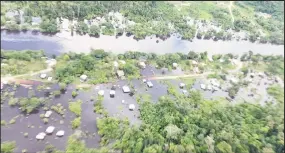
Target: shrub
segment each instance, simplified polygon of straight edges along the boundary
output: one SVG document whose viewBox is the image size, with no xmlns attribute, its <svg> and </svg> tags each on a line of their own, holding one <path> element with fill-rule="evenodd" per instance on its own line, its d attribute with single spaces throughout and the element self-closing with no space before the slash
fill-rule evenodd
<svg viewBox="0 0 285 153">
<path fill-rule="evenodd" d="M 82 102 L 83 101 L 79 100 L 75 102 L 69 102 L 69 110 L 74 113 L 78 116 L 82 115 L 81 114 L 81 110 L 82 112 L 81 107 Z"/>
<path fill-rule="evenodd" d="M 61 94 L 59 90 L 57 90 L 53 92 L 54 96 L 57 97 L 61 95 L 59 94 Z"/>
<path fill-rule="evenodd" d="M 24 133 L 24 136 L 27 137 L 28 137 L 28 133 Z"/>
<path fill-rule="evenodd" d="M 60 83 L 59 86 L 60 86 L 60 90 L 63 91 L 66 89 L 67 85 L 64 83 Z"/>
<path fill-rule="evenodd" d="M 77 96 L 78 94 L 75 90 L 74 92 L 73 90 L 72 95 L 73 98 Z"/>
<path fill-rule="evenodd" d="M 44 114 L 40 114 L 40 118 L 44 118 L 46 116 Z"/>
<path fill-rule="evenodd" d="M 9 102 L 8 103 L 9 106 L 15 106 L 18 102 L 18 98 L 10 98 Z"/>
<path fill-rule="evenodd" d="M 75 129 L 79 127 L 81 123 L 81 117 L 79 117 L 75 118 L 72 122 L 72 129 Z"/>
<path fill-rule="evenodd" d="M 11 119 L 9 122 L 9 124 L 13 124 L 17 121 L 15 119 Z"/>
<path fill-rule="evenodd" d="M 6 121 L 5 120 L 1 120 L 1 126 L 5 126 L 6 125 Z"/>
<path fill-rule="evenodd" d="M 61 106 L 51 106 L 51 110 L 53 110 L 59 114 L 62 115 L 64 115 L 63 106 L 59 105 Z"/>
<path fill-rule="evenodd" d="M 43 121 L 46 125 L 47 124 L 49 120 L 48 118 L 44 118 Z"/>
<path fill-rule="evenodd" d="M 1 153 L 10 153 L 14 152 L 14 150 L 16 146 L 16 142 L 14 141 L 7 141 L 2 143 L 1 144 Z"/>
</svg>

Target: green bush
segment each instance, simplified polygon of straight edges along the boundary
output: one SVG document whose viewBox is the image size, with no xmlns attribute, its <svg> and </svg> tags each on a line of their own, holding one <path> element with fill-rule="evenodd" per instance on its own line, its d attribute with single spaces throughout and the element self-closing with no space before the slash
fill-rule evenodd
<svg viewBox="0 0 285 153">
<path fill-rule="evenodd" d="M 81 106 L 82 102 L 83 101 L 79 100 L 75 102 L 69 102 L 69 110 L 74 113 L 78 116 L 81 116 L 81 111 L 82 113 Z"/>
<path fill-rule="evenodd" d="M 6 141 L 2 143 L 1 144 L 1 153 L 13 153 L 16 146 L 16 142 L 14 141 Z"/>
<path fill-rule="evenodd" d="M 1 126 L 5 126 L 7 124 L 5 120 L 1 120 Z"/>
<path fill-rule="evenodd" d="M 9 123 L 10 124 L 14 124 L 16 121 L 14 118 L 10 120 Z"/>
<path fill-rule="evenodd" d="M 79 127 L 81 123 L 81 117 L 79 117 L 75 118 L 72 122 L 72 129 L 75 129 Z"/>
<path fill-rule="evenodd" d="M 79 94 L 75 91 L 72 91 L 72 96 L 73 98 L 77 96 Z"/>
</svg>

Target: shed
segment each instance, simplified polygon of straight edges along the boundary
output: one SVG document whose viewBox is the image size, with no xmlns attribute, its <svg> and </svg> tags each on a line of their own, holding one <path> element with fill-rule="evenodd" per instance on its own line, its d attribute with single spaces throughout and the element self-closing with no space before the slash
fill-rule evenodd
<svg viewBox="0 0 285 153">
<path fill-rule="evenodd" d="M 130 92 L 130 88 L 127 86 L 123 86 L 122 89 L 124 93 L 129 93 Z"/>
<path fill-rule="evenodd" d="M 173 63 L 173 67 L 176 68 L 178 67 L 178 64 L 177 63 Z"/>
<path fill-rule="evenodd" d="M 57 136 L 61 137 L 62 136 L 64 135 L 65 131 L 61 130 L 57 132 L 56 135 Z"/>
<path fill-rule="evenodd" d="M 44 77 L 45 79 L 47 75 L 43 73 L 43 74 L 40 75 L 40 78 L 44 79 Z"/>
<path fill-rule="evenodd" d="M 54 126 L 50 126 L 46 129 L 46 133 L 50 134 L 54 131 L 55 127 Z"/>
<path fill-rule="evenodd" d="M 129 110 L 134 110 L 135 109 L 135 105 L 133 104 L 129 104 Z"/>
<path fill-rule="evenodd" d="M 115 95 L 115 90 L 110 90 L 110 97 L 114 97 Z"/>
<path fill-rule="evenodd" d="M 80 81 L 82 81 L 82 82 L 87 80 L 87 75 L 81 75 L 80 77 Z"/>
<path fill-rule="evenodd" d="M 179 86 L 180 88 L 184 88 L 185 86 L 185 84 L 184 83 L 180 83 Z"/>
<path fill-rule="evenodd" d="M 103 96 L 104 96 L 104 90 L 99 90 L 98 93 L 98 95 Z"/>
<path fill-rule="evenodd" d="M 52 111 L 46 111 L 45 115 L 43 115 L 47 118 L 49 118 L 52 113 Z"/>
<path fill-rule="evenodd" d="M 144 69 L 145 67 L 146 69 L 146 64 L 143 62 L 139 62 L 139 66 Z"/>
<path fill-rule="evenodd" d="M 205 90 L 206 89 L 206 85 L 204 84 L 200 84 L 201 89 Z"/>
<path fill-rule="evenodd" d="M 153 85 L 151 81 L 148 81 L 146 82 L 148 87 L 151 88 L 153 87 Z"/>
</svg>

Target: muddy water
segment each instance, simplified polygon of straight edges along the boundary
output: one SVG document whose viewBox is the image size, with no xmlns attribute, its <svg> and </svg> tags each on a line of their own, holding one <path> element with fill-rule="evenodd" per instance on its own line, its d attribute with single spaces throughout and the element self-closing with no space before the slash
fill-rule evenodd
<svg viewBox="0 0 285 153">
<path fill-rule="evenodd" d="M 39 34 L 34 35 L 29 31 L 25 33 L 22 32 L 17 34 L 9 34 L 5 31 L 1 31 L 1 49 L 22 50 L 29 49 L 34 50 L 43 49 L 48 55 L 55 54 L 59 54 L 65 52 L 72 51 L 89 53 L 90 48 L 98 49 L 102 49 L 116 53 L 122 53 L 129 50 L 136 51 L 149 52 L 153 52 L 159 54 L 180 52 L 187 53 L 191 50 L 198 52 L 203 52 L 207 50 L 209 55 L 216 54 L 224 54 L 226 53 L 241 54 L 250 50 L 251 50 L 255 53 L 266 54 L 278 54 L 284 55 L 284 45 L 259 44 L 246 41 L 224 41 L 202 40 L 196 39 L 191 42 L 186 40 L 182 40 L 174 35 L 164 41 L 158 39 L 154 37 L 147 37 L 146 39 L 137 41 L 130 37 L 124 35 L 120 37 L 116 38 L 115 36 L 107 36 L 101 35 L 100 38 L 95 38 L 87 36 L 88 35 L 82 36 L 77 35 L 73 37 L 68 35 L 63 37 L 53 36 L 46 36 Z M 157 44 L 157 40 L 159 41 Z"/>
</svg>

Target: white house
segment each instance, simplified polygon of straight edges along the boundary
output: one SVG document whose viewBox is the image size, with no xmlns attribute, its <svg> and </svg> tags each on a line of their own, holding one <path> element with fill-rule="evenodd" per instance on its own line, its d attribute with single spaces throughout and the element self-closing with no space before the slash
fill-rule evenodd
<svg viewBox="0 0 285 153">
<path fill-rule="evenodd" d="M 114 63 L 114 67 L 118 67 L 119 65 L 117 61 L 112 62 Z"/>
<path fill-rule="evenodd" d="M 181 83 L 179 84 L 180 88 L 184 88 L 185 86 L 185 84 L 183 83 Z"/>
<path fill-rule="evenodd" d="M 99 90 L 98 93 L 98 95 L 103 96 L 104 96 L 104 90 Z"/>
<path fill-rule="evenodd" d="M 45 74 L 41 74 L 40 77 L 41 78 L 43 79 L 46 78 L 47 75 Z"/>
<path fill-rule="evenodd" d="M 46 129 L 46 133 L 50 134 L 54 131 L 55 127 L 54 126 L 50 126 Z"/>
<path fill-rule="evenodd" d="M 176 68 L 178 67 L 178 64 L 177 63 L 173 63 L 173 67 Z"/>
<path fill-rule="evenodd" d="M 135 109 L 135 105 L 134 104 L 130 104 L 129 106 L 129 110 L 134 110 Z"/>
<path fill-rule="evenodd" d="M 122 89 L 124 93 L 129 93 L 130 92 L 130 88 L 127 86 L 123 86 Z"/>
<path fill-rule="evenodd" d="M 52 113 L 52 111 L 46 111 L 45 115 L 43 115 L 47 118 L 49 118 Z"/>
<path fill-rule="evenodd" d="M 148 87 L 151 88 L 153 87 L 153 85 L 151 81 L 148 81 L 146 82 Z"/>
<path fill-rule="evenodd" d="M 110 90 L 110 96 L 113 97 L 115 96 L 115 90 Z"/>
<path fill-rule="evenodd" d="M 39 133 L 36 137 L 36 139 L 40 140 L 45 139 L 43 138 L 47 135 L 43 132 Z"/>
<path fill-rule="evenodd" d="M 80 77 L 80 81 L 83 82 L 87 80 L 87 75 L 81 75 Z"/>
<path fill-rule="evenodd" d="M 204 84 L 200 84 L 201 89 L 205 90 L 206 89 L 206 85 Z"/>
<path fill-rule="evenodd" d="M 143 62 L 139 62 L 139 66 L 144 69 L 145 67 L 146 69 L 146 64 Z"/>
<path fill-rule="evenodd" d="M 64 135 L 65 131 L 61 130 L 57 132 L 56 135 L 56 136 L 60 137 Z"/>
</svg>

